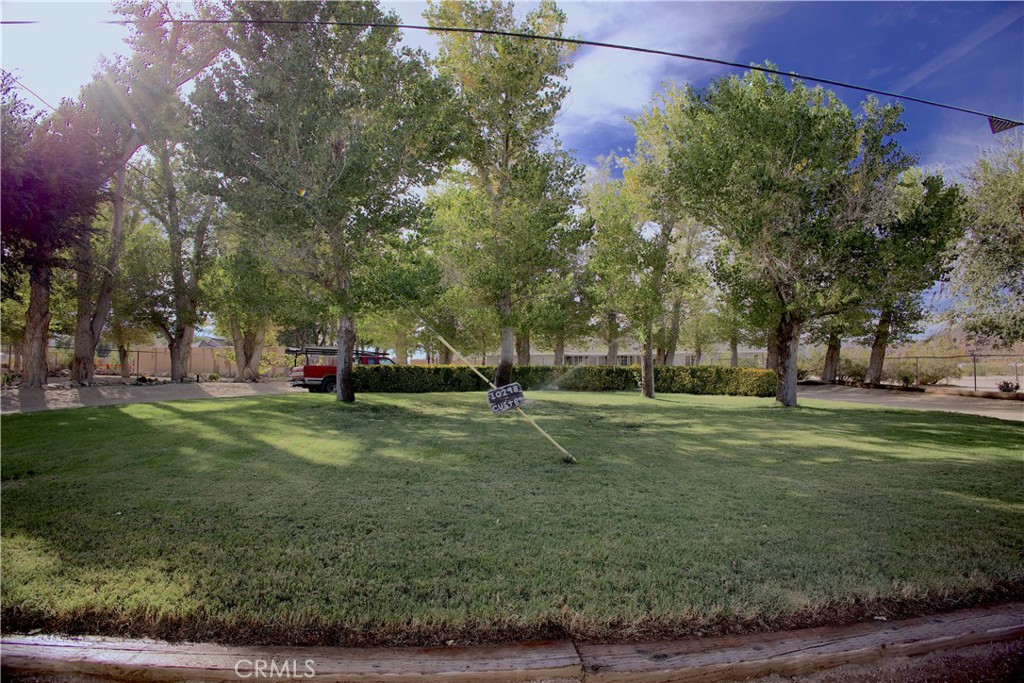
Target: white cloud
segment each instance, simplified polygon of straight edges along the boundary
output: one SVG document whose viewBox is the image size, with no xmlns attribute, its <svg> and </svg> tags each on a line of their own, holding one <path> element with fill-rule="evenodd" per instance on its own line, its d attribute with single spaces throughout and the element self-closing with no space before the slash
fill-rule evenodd
<svg viewBox="0 0 1024 683">
<path fill-rule="evenodd" d="M 699 55 L 734 61 L 744 61 L 743 49 L 746 36 L 758 23 L 786 11 L 782 4 L 722 2 L 562 2 L 558 5 L 567 15 L 566 35 L 582 39 Z M 567 79 L 570 89 L 556 126 L 556 133 L 564 140 L 578 144 L 587 133 L 605 134 L 609 142 L 606 152 L 623 141 L 628 127 L 623 118 L 637 114 L 667 78 L 677 81 L 698 80 L 723 72 L 723 67 L 705 63 L 604 48 L 582 47 L 577 50 Z M 382 6 L 399 14 L 404 24 L 423 24 L 424 2 L 389 2 Z M 406 30 L 403 43 L 436 53 L 437 39 L 422 31 Z M 520 16 L 536 7 L 536 3 L 516 2 L 516 12 Z"/>
<path fill-rule="evenodd" d="M 568 16 L 567 33 L 586 39 L 717 58 L 742 62 L 746 34 L 758 23 L 785 10 L 781 5 L 742 3 L 675 2 L 611 3 L 577 2 L 562 5 Z M 667 77 L 677 81 L 699 80 L 722 71 L 723 67 L 700 62 L 628 52 L 606 48 L 582 48 L 567 78 L 572 90 L 565 107 L 561 126 L 579 126 L 638 113 Z"/>
<path fill-rule="evenodd" d="M 903 93 L 948 65 L 970 53 L 980 45 L 1012 24 L 1024 17 L 1024 7 L 1018 4 L 1014 4 L 1008 9 L 996 15 L 983 25 L 946 50 L 894 83 L 888 90 L 895 92 Z"/>
<path fill-rule="evenodd" d="M 949 112 L 943 114 L 941 123 L 934 126 L 931 133 L 925 140 L 918 164 L 931 170 L 941 170 L 946 181 L 959 182 L 964 180 L 966 171 L 982 150 L 997 146 L 1000 137 L 1013 134 L 1008 132 L 993 136 L 985 119 Z"/>
</svg>

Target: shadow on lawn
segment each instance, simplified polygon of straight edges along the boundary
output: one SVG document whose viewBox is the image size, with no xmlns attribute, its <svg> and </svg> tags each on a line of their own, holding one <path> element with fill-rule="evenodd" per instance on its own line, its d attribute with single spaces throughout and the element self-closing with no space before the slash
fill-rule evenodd
<svg viewBox="0 0 1024 683">
<path fill-rule="evenodd" d="M 551 447 L 522 420 L 491 417 L 478 397 L 424 396 L 413 405 L 382 395 L 344 406 L 324 397 L 275 397 L 137 406 L 77 413 L 87 423 L 102 415 L 119 436 L 102 455 L 59 457 L 28 448 L 5 452 L 4 475 L 33 472 L 4 484 L 4 536 L 30 538 L 59 569 L 53 581 L 92 581 L 131 570 L 146 571 L 189 590 L 165 604 L 117 605 L 106 594 L 63 611 L 4 600 L 5 628 L 271 643 L 393 644 L 565 637 L 613 639 L 646 633 L 653 637 L 802 625 L 861 618 L 881 602 L 893 617 L 1021 592 L 1020 577 L 1005 576 L 1005 558 L 978 558 L 973 580 L 899 577 L 917 588 L 894 602 L 876 588 L 896 580 L 882 574 L 906 570 L 878 548 L 913 557 L 909 567 L 944 553 L 963 565 L 955 547 L 987 534 L 1005 554 L 1020 548 L 1024 473 L 1007 449 L 1011 425 L 987 419 L 852 408 L 787 410 L 766 406 L 728 407 L 682 399 L 631 405 L 574 405 L 570 396 L 535 401 L 530 410 L 582 463 L 564 467 Z M 634 600 L 640 607 L 616 620 L 582 604 L 564 613 L 573 591 L 611 593 L 609 602 Z M 833 594 L 824 567 L 863 581 L 863 595 Z M 835 538 L 838 560 L 830 566 L 814 555 L 818 534 Z M 711 593 L 704 613 L 695 612 L 687 581 Z M 797 593 L 815 596 L 803 612 L 778 597 Z M 665 593 L 685 606 L 672 614 L 642 605 L 664 605 Z M 493 605 L 477 592 L 480 584 L 510 597 Z M 811 579 L 792 576 L 792 561 L 816 568 Z M 745 614 L 742 598 L 768 595 Z M 704 567 L 690 576 L 674 565 Z M 910 527 L 906 538 L 887 523 Z M 940 547 L 924 548 L 916 533 Z"/>
</svg>

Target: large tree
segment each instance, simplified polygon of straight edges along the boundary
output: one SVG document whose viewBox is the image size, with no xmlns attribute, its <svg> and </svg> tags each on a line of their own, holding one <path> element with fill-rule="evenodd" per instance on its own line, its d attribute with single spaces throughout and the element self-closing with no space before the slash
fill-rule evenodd
<svg viewBox="0 0 1024 683">
<path fill-rule="evenodd" d="M 531 328 L 553 321 L 537 303 L 538 297 L 548 296 L 554 280 L 568 274 L 589 234 L 589 225 L 574 213 L 581 168 L 562 151 L 522 155 L 508 179 L 508 196 L 502 201 L 501 220 L 495 221 L 491 196 L 475 183 L 472 174 L 452 173 L 439 191 L 430 196 L 433 237 L 441 260 L 452 281 L 476 291 L 478 300 L 492 309 L 500 325 L 502 342 L 496 384 L 508 383 L 509 378 L 504 376 L 508 333 L 518 342 L 520 364 L 528 363 Z"/>
<path fill-rule="evenodd" d="M 969 220 L 965 238 L 954 247 L 952 254 L 957 260 L 953 276 L 954 306 L 951 317 L 973 337 L 1007 347 L 1024 341 L 1024 133 L 1005 139 L 999 147 L 983 152 L 968 171 Z"/>
<path fill-rule="evenodd" d="M 114 286 L 124 239 L 126 176 L 130 161 L 143 146 L 154 148 L 165 146 L 167 138 L 180 139 L 180 131 L 174 131 L 181 119 L 180 89 L 206 67 L 222 47 L 218 27 L 184 22 L 180 20 L 218 16 L 204 1 L 196 1 L 194 13 L 170 3 L 146 0 L 116 2 L 115 7 L 130 25 L 131 32 L 127 41 L 132 50 L 130 56 L 102 64 L 98 75 L 82 89 L 80 100 L 105 136 L 117 163 L 112 166 L 111 191 L 107 220 L 91 226 L 90 233 L 75 240 L 73 264 L 78 282 L 74 357 L 71 380 L 86 384 L 92 382 L 94 354 L 111 311 Z"/>
<path fill-rule="evenodd" d="M 462 155 L 471 172 L 466 176 L 475 190 L 481 193 L 480 241 L 485 248 L 478 258 L 491 258 L 495 269 L 505 262 L 514 268 L 523 263 L 514 261 L 535 248 L 537 232 L 518 230 L 524 222 L 524 211 L 531 212 L 533 198 L 524 195 L 521 186 L 524 167 L 541 163 L 541 145 L 552 137 L 553 123 L 568 90 L 564 81 L 573 47 L 560 43 L 478 33 L 441 32 L 437 64 L 441 72 L 452 77 L 458 85 L 459 127 L 466 137 Z M 517 20 L 511 2 L 442 0 L 429 3 L 425 15 L 430 25 L 529 33 L 560 37 L 567 18 L 551 0 L 544 0 L 521 20 Z M 514 360 L 516 286 L 524 283 L 518 268 L 494 284 L 494 298 L 500 322 L 501 339 L 496 384 L 509 383 Z"/>
<path fill-rule="evenodd" d="M 45 384 L 47 374 L 46 353 L 51 315 L 49 303 L 53 270 L 69 265 L 64 250 L 77 242 L 88 241 L 90 225 L 104 198 L 108 181 L 118 163 L 108 130 L 91 110 L 78 101 L 65 100 L 49 117 L 41 120 L 17 97 L 12 80 L 5 73 L 2 84 L 3 151 L 2 160 L 2 214 L 5 281 L 14 285 L 19 273 L 28 271 L 29 297 L 23 341 L 24 368 L 22 386 L 38 387 Z"/>
<path fill-rule="evenodd" d="M 422 54 L 399 48 L 399 34 L 394 28 L 346 26 L 341 23 L 395 23 L 398 17 L 383 14 L 373 2 L 305 2 L 301 3 L 239 3 L 231 6 L 234 22 L 227 31 L 231 50 L 199 83 L 193 96 L 194 122 L 204 165 L 222 177 L 218 192 L 235 212 L 255 226 L 267 226 L 295 247 L 289 270 L 303 270 L 331 295 L 337 318 L 338 368 L 337 396 L 342 402 L 355 400 L 351 374 L 358 302 L 354 266 L 383 240 L 412 225 L 419 203 L 412 190 L 428 182 L 449 161 L 454 133 L 445 113 L 451 91 L 428 71 Z"/>
<path fill-rule="evenodd" d="M 601 283 L 599 287 L 615 309 L 624 315 L 641 349 L 641 390 L 644 396 L 655 398 L 654 365 L 656 361 L 671 363 L 679 339 L 685 304 L 700 279 L 697 261 L 707 242 L 704 227 L 689 217 L 675 193 L 667 189 L 668 157 L 675 141 L 667 132 L 663 112 L 652 108 L 633 122 L 637 138 L 635 151 L 631 158 L 619 160 L 625 165 L 623 182 L 613 181 L 608 161 L 593 182 L 588 198 L 590 211 L 596 223 L 594 241 L 594 271 Z"/>
<path fill-rule="evenodd" d="M 913 169 L 905 173 L 897 189 L 893 214 L 879 224 L 868 257 L 872 263 L 874 276 L 867 279 L 869 290 L 865 296 L 869 307 L 876 315 L 870 336 L 871 350 L 866 382 L 878 384 L 881 380 L 887 346 L 905 341 L 922 330 L 920 326 L 926 312 L 923 294 L 948 272 L 947 253 L 951 244 L 959 240 L 963 230 L 961 196 L 957 187 L 944 187 L 941 176 L 931 175 L 925 177 L 919 170 Z"/>
<path fill-rule="evenodd" d="M 230 338 L 234 346 L 236 373 L 236 381 L 257 381 L 260 376 L 259 368 L 268 334 L 272 333 L 272 322 L 289 303 L 287 287 L 282 286 L 283 277 L 274 267 L 273 252 L 265 241 L 257 250 L 234 230 L 218 230 L 217 260 L 206 275 L 205 290 L 208 296 L 210 310 L 214 314 L 218 330 Z"/>
<path fill-rule="evenodd" d="M 899 173 L 909 167 L 910 161 L 892 137 L 903 129 L 898 106 L 881 106 L 872 100 L 865 101 L 862 116 L 855 116 L 837 96 L 821 88 L 810 89 L 798 81 L 788 87 L 782 78 L 755 72 L 716 81 L 705 90 L 670 88 L 654 106 L 665 111 L 665 125 L 676 140 L 669 157 L 669 172 L 663 177 L 698 221 L 715 227 L 728 240 L 737 258 L 748 263 L 747 272 L 758 279 L 774 312 L 772 330 L 778 384 L 777 401 L 788 406 L 796 405 L 796 358 L 801 325 L 805 320 L 826 313 L 831 287 L 839 272 L 852 267 L 850 255 L 883 210 Z"/>
</svg>

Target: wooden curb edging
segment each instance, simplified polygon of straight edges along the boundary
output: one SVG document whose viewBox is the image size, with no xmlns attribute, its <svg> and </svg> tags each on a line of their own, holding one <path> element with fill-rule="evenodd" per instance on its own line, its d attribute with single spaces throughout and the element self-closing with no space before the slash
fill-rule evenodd
<svg viewBox="0 0 1024 683">
<path fill-rule="evenodd" d="M 479 681 L 496 682 L 543 681 L 549 683 L 576 681 L 647 683 L 731 681 L 774 674 L 799 675 L 851 663 L 866 663 L 890 656 L 910 656 L 961 647 L 1024 638 L 1024 603 L 1020 602 L 894 622 L 873 622 L 841 627 L 824 627 L 783 632 L 627 645 L 575 645 L 569 641 L 506 645 L 429 648 L 300 648 L 179 644 L 158 641 L 84 637 L 4 635 L 0 641 L 0 663 L 5 674 L 69 674 L 137 681 L 251 681 L 255 683 L 301 679 L 334 683 Z"/>
</svg>

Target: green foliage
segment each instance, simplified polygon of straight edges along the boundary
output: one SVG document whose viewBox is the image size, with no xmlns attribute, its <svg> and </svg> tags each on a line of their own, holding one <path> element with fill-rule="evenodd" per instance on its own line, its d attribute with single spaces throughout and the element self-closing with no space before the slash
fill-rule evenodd
<svg viewBox="0 0 1024 683">
<path fill-rule="evenodd" d="M 866 358 L 851 358 L 848 354 L 841 356 L 837 373 L 837 378 L 839 381 L 859 383 L 863 383 L 867 375 L 868 365 Z"/>
<path fill-rule="evenodd" d="M 466 172 L 453 175 L 431 201 L 439 250 L 452 281 L 471 289 L 499 318 L 502 373 L 511 366 L 514 329 L 528 326 L 539 284 L 557 275 L 576 254 L 588 235 L 574 212 L 582 169 L 561 147 L 552 129 L 567 89 L 564 78 L 571 63 L 567 58 L 574 48 L 568 44 L 470 32 L 439 32 L 437 69 L 455 84 L 457 112 L 453 124 L 462 142 L 460 153 Z M 430 25 L 561 36 L 566 17 L 551 0 L 545 0 L 518 21 L 512 2 L 443 0 L 429 3 L 424 15 Z"/>
<path fill-rule="evenodd" d="M 1001 147 L 982 153 L 969 172 L 970 209 L 971 219 L 965 239 L 953 250 L 957 261 L 953 275 L 954 305 L 950 318 L 963 326 L 973 336 L 1007 348 L 1024 340 L 1024 135 L 1018 133 L 1005 139 Z"/>
<path fill-rule="evenodd" d="M 490 387 L 467 366 L 357 366 L 353 370 L 356 391 L 403 393 L 485 391 Z M 775 375 L 771 371 L 748 368 L 657 366 L 655 370 L 656 383 L 660 391 L 671 393 L 754 396 L 773 396 L 775 392 Z M 512 381 L 519 382 L 525 390 L 555 388 L 571 391 L 628 391 L 637 389 L 637 366 L 590 366 L 568 367 L 538 366 L 515 366 Z M 476 366 L 485 377 L 493 376 L 495 367 Z"/>
<path fill-rule="evenodd" d="M 911 386 L 917 383 L 924 385 L 934 385 L 947 378 L 958 378 L 962 376 L 962 368 L 956 359 L 928 358 L 922 358 L 918 360 L 898 358 L 886 361 L 883 367 L 882 381 L 907 386 Z"/>
<path fill-rule="evenodd" d="M 896 208 L 892 215 L 881 223 L 865 257 L 870 265 L 869 275 L 861 284 L 865 307 L 877 314 L 879 321 L 867 343 L 879 338 L 889 345 L 901 344 L 923 330 L 922 322 L 927 311 L 921 294 L 944 277 L 949 269 L 947 254 L 949 247 L 958 241 L 963 233 L 962 195 L 956 186 L 945 186 L 941 176 L 924 174 L 916 169 L 910 169 L 901 176 L 895 195 Z"/>
<path fill-rule="evenodd" d="M 219 381 L 220 377 L 219 373 L 213 372 L 212 372 L 208 374 L 207 379 L 212 382 L 215 381 Z"/>
<path fill-rule="evenodd" d="M 119 343 L 141 343 L 147 334 L 151 337 L 154 332 L 163 330 L 162 325 L 166 325 L 174 307 L 170 268 L 166 254 L 170 253 L 170 243 L 164 231 L 155 223 L 141 218 L 141 207 L 128 212 L 125 240 L 114 290 L 112 306 L 113 319 L 110 332 Z"/>
<path fill-rule="evenodd" d="M 749 368 L 734 368 L 715 366 L 655 366 L 655 382 L 660 392 L 675 393 L 769 397 L 775 395 L 777 379 L 774 371 Z"/>
<path fill-rule="evenodd" d="M 706 225 L 715 226 L 723 239 L 718 260 L 728 278 L 725 287 L 773 331 L 782 375 L 778 400 L 786 405 L 795 405 L 796 364 L 791 356 L 801 323 L 834 308 L 835 283 L 866 263 L 857 256 L 885 211 L 897 176 L 911 163 L 893 137 L 904 129 L 899 106 L 879 106 L 872 98 L 863 103 L 863 115 L 855 116 L 836 94 L 795 81 L 789 85 L 780 77 L 750 71 L 743 76 L 717 80 L 704 90 L 669 88 L 640 117 L 668 133 L 673 142 L 664 160 L 664 171 L 652 177 L 679 196 L 684 210 Z"/>
<path fill-rule="evenodd" d="M 560 389 L 571 391 L 635 391 L 639 388 L 638 366 L 579 366 L 574 368 L 564 368 L 565 374 L 559 378 L 555 386 Z"/>
</svg>

